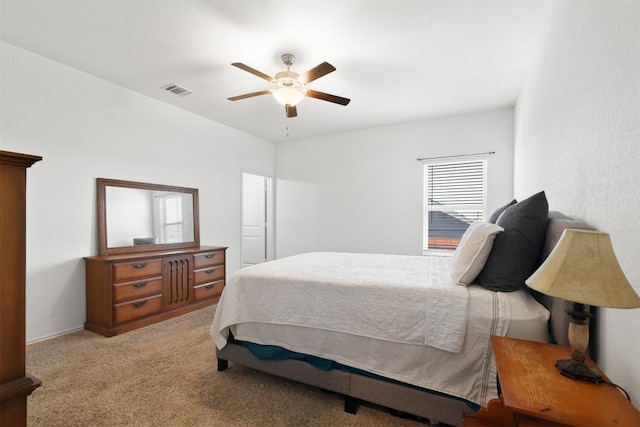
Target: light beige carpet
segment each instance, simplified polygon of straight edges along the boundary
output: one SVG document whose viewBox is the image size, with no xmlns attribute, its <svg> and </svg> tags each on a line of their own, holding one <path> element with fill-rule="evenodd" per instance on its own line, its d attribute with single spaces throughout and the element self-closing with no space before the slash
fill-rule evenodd
<svg viewBox="0 0 640 427">
<path fill-rule="evenodd" d="M 217 373 L 214 346 L 209 334 L 209 327 L 213 318 L 214 306 L 111 338 L 106 338 L 88 331 L 81 331 L 27 346 L 27 372 L 41 379 L 43 383 L 28 399 L 28 426 L 141 426 L 415 426 L 425 424 L 392 416 L 384 408 L 363 404 L 356 415 L 345 413 L 341 396 L 230 363 L 226 371 Z"/>
</svg>

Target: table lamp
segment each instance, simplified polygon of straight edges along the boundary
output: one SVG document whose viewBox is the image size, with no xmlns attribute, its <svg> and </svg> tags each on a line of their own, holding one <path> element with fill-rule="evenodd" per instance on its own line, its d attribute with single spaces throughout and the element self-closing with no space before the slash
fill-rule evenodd
<svg viewBox="0 0 640 427">
<path fill-rule="evenodd" d="M 640 308 L 640 298 L 629 283 L 619 265 L 611 244 L 609 234 L 596 231 L 576 229 L 566 229 L 555 247 L 543 264 L 525 282 L 528 287 L 544 294 L 573 302 L 573 309 L 568 311 L 570 317 L 568 337 L 572 352 L 570 360 L 558 360 L 556 365 L 562 374 L 570 378 L 585 380 L 597 383 L 602 380 L 602 376 L 585 363 L 585 353 L 589 340 L 588 319 L 593 316 L 585 310 L 585 305 L 615 308 Z"/>
</svg>

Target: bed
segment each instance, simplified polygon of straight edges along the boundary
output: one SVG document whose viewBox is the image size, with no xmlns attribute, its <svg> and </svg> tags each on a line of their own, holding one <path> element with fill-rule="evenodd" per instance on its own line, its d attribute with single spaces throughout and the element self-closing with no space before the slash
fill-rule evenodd
<svg viewBox="0 0 640 427">
<path fill-rule="evenodd" d="M 463 287 L 451 281 L 452 257 L 417 257 L 393 255 L 333 253 L 302 254 L 239 270 L 230 279 L 219 302 L 211 329 L 220 371 L 227 369 L 229 361 L 341 394 L 345 396 L 345 410 L 355 414 L 361 401 L 370 402 L 396 411 L 456 426 L 462 425 L 462 415 L 474 413 L 498 396 L 497 378 L 489 337 L 495 335 L 566 344 L 567 317 L 565 311 L 566 301 L 531 294 L 525 286 L 508 292 L 488 289 L 474 281 Z M 545 209 L 536 265 L 547 257 L 565 228 L 590 228 L 586 224 Z M 420 278 L 430 286 L 411 287 Z M 489 258 L 499 251 L 490 247 Z"/>
</svg>

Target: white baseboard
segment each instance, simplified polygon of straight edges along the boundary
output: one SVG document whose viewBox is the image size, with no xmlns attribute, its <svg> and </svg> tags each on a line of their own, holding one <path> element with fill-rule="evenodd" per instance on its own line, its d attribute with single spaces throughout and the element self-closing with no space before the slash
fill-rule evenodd
<svg viewBox="0 0 640 427">
<path fill-rule="evenodd" d="M 77 327 L 79 328 L 75 328 L 68 330 L 45 336 L 26 341 L 26 345 L 34 344 L 35 343 L 48 340 L 51 339 L 68 334 L 80 331 L 84 329 L 84 327 Z"/>
</svg>

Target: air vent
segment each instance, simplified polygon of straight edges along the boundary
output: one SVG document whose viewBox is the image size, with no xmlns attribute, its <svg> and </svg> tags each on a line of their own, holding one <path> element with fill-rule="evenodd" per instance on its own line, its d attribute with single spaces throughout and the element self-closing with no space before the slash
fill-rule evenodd
<svg viewBox="0 0 640 427">
<path fill-rule="evenodd" d="M 165 90 L 172 93 L 182 97 L 186 96 L 193 93 L 193 92 L 188 89 L 185 88 L 174 83 L 161 87 Z"/>
</svg>

